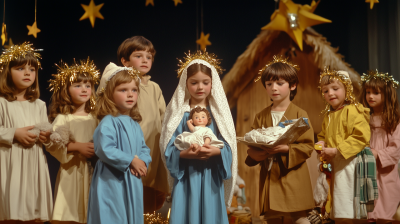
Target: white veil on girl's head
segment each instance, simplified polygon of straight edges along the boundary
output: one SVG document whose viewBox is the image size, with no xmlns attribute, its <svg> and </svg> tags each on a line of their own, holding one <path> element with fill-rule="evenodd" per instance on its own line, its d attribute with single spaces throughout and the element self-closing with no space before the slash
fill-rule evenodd
<svg viewBox="0 0 400 224">
<path fill-rule="evenodd" d="M 236 133 L 231 113 L 225 93 L 219 76 L 215 67 L 206 61 L 201 59 L 194 59 L 183 70 L 179 83 L 171 100 L 168 105 L 164 116 L 160 141 L 160 149 L 162 156 L 162 160 L 166 166 L 165 155 L 165 150 L 171 138 L 181 121 L 185 112 L 190 112 L 190 107 L 189 103 L 190 95 L 186 87 L 187 73 L 187 68 L 193 64 L 201 64 L 206 66 L 212 70 L 212 87 L 211 92 L 207 98 L 208 98 L 211 111 L 219 130 L 225 140 L 230 146 L 232 153 L 232 164 L 231 168 L 232 178 L 224 181 L 225 193 L 225 203 L 229 208 L 230 206 L 237 174 L 237 152 Z M 172 190 L 174 180 L 168 172 L 168 177 L 170 186 L 170 190 Z"/>
</svg>

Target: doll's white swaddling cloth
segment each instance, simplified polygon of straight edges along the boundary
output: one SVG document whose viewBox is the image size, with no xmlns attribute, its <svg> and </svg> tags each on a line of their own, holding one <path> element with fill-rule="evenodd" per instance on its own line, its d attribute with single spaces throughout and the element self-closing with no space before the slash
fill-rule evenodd
<svg viewBox="0 0 400 224">
<path fill-rule="evenodd" d="M 184 132 L 176 137 L 174 144 L 178 149 L 179 150 L 185 150 L 189 148 L 191 144 L 198 144 L 199 146 L 203 146 L 204 144 L 204 139 L 208 137 L 209 138 L 211 139 L 210 144 L 210 145 L 219 148 L 223 148 L 225 144 L 216 137 L 211 129 L 207 127 L 202 127 L 196 126 L 193 133 L 189 132 Z"/>
</svg>

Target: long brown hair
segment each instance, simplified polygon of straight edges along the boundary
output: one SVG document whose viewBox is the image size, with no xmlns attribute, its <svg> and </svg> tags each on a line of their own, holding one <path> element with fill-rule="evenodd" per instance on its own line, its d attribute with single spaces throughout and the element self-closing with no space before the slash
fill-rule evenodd
<svg viewBox="0 0 400 224">
<path fill-rule="evenodd" d="M 113 77 L 108 81 L 106 87 L 104 91 L 100 92 L 99 96 L 98 96 L 95 108 L 95 116 L 101 121 L 105 116 L 110 114 L 115 117 L 120 113 L 116 106 L 113 99 L 113 95 L 116 87 L 120 85 L 126 83 L 130 83 L 133 79 L 138 89 L 138 94 L 140 94 L 140 90 L 139 86 L 140 82 L 138 77 L 133 78 L 126 69 L 124 70 L 119 72 Z M 129 116 L 134 120 L 138 122 L 142 120 L 137 103 L 133 107 L 129 112 Z"/>
<path fill-rule="evenodd" d="M 205 74 L 211 78 L 212 78 L 212 72 L 210 68 L 202 64 L 195 63 L 191 65 L 187 68 L 187 79 L 188 79 L 192 76 L 198 73 L 199 72 L 201 72 Z"/>
<path fill-rule="evenodd" d="M 372 114 L 374 109 L 370 107 L 366 99 L 366 90 L 371 89 L 382 94 L 383 99 L 383 111 L 381 116 L 382 118 L 382 126 L 386 131 L 387 133 L 392 134 L 395 130 L 400 121 L 399 105 L 396 90 L 391 84 L 392 83 L 387 83 L 383 80 L 378 78 L 376 79 L 372 79 L 367 82 L 363 84 L 362 88 L 361 99 L 361 103 L 366 107 L 370 108 Z"/>
<path fill-rule="evenodd" d="M 40 94 L 38 80 L 38 70 L 39 66 L 36 58 L 33 54 L 28 52 L 24 57 L 20 57 L 10 62 L 4 66 L 2 71 L 0 75 L 0 96 L 11 102 L 17 99 L 14 94 L 16 90 L 13 81 L 12 82 L 11 68 L 16 67 L 28 65 L 35 67 L 35 80 L 31 86 L 26 89 L 25 95 L 25 99 L 32 102 L 39 98 Z"/>
<path fill-rule="evenodd" d="M 69 91 L 69 87 L 73 84 L 68 80 L 65 85 L 61 86 L 61 88 L 52 95 L 51 99 L 51 103 L 49 107 L 49 115 L 48 117 L 50 122 L 53 122 L 58 114 L 72 114 L 76 108 L 73 104 Z M 91 90 L 92 90 L 90 99 L 85 103 L 85 112 L 92 113 L 94 108 L 91 108 L 90 100 L 95 98 L 95 83 L 93 79 L 90 75 L 83 73 L 79 73 L 73 83 L 79 83 L 83 81 L 85 83 L 89 82 L 91 85 Z"/>
</svg>

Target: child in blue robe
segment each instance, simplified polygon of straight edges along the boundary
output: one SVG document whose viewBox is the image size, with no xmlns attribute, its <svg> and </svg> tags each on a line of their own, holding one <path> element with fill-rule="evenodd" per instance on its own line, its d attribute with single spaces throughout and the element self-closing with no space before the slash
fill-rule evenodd
<svg viewBox="0 0 400 224">
<path fill-rule="evenodd" d="M 99 159 L 95 168 L 90 189 L 88 208 L 88 224 L 111 223 L 138 224 L 143 224 L 144 220 L 143 215 L 143 189 L 141 177 L 146 176 L 148 164 L 151 162 L 150 151 L 145 143 L 142 131 L 138 123 L 141 119 L 136 103 L 139 92 L 139 87 L 140 80 L 136 71 L 125 67 L 119 67 L 111 62 L 106 68 L 102 77 L 100 85 L 98 89 L 99 95 L 96 105 L 95 113 L 100 122 L 93 135 L 95 152 Z"/>
<path fill-rule="evenodd" d="M 233 190 L 233 184 L 236 178 L 237 171 L 236 134 L 230 109 L 219 77 L 213 60 L 196 59 L 199 53 L 186 62 L 186 66 L 179 70 L 180 81 L 172 99 L 166 110 L 160 142 L 160 148 L 163 153 L 163 158 L 170 175 L 170 186 L 173 186 L 172 195 L 172 205 L 169 223 L 174 224 L 207 224 L 211 223 L 228 224 L 226 206 L 230 206 Z M 225 143 L 222 149 L 206 144 L 197 147 L 193 144 L 186 150 L 178 150 L 174 144 L 175 138 L 183 132 L 190 132 L 187 123 L 189 119 L 190 110 L 198 106 L 208 109 L 211 115 L 212 123 L 208 126 L 220 140 Z"/>
</svg>

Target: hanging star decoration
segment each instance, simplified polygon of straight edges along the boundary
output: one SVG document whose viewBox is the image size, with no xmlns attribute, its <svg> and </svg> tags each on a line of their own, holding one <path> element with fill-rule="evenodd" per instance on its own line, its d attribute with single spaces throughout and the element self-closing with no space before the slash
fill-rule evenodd
<svg viewBox="0 0 400 224">
<path fill-rule="evenodd" d="M 28 35 L 33 35 L 36 39 L 37 37 L 37 33 L 41 32 L 41 31 L 38 27 L 37 29 L 37 25 L 36 21 L 35 21 L 32 26 L 27 25 L 28 31 L 29 29 Z"/>
<path fill-rule="evenodd" d="M 89 4 L 90 5 L 86 5 L 82 4 L 81 5 L 85 11 L 84 15 L 80 18 L 80 21 L 85 19 L 89 18 L 90 21 L 93 28 L 94 28 L 95 20 L 97 18 L 104 19 L 104 18 L 100 12 L 100 10 L 104 4 L 105 3 L 98 4 L 100 5 L 95 5 L 94 0 L 91 0 Z"/>
<path fill-rule="evenodd" d="M 145 6 L 148 6 L 150 3 L 153 7 L 154 5 L 154 0 L 146 0 Z"/>
<path fill-rule="evenodd" d="M 180 0 L 171 0 L 174 1 L 175 6 L 177 6 L 179 3 L 182 4 L 182 1 Z"/>
<path fill-rule="evenodd" d="M 7 39 L 6 24 L 4 23 L 2 23 L 2 33 L 1 35 L 2 45 L 4 45 Z"/>
<path fill-rule="evenodd" d="M 367 0 L 364 2 L 369 3 L 370 3 L 370 9 L 372 10 L 375 3 L 379 3 L 379 1 L 377 0 Z"/>
<path fill-rule="evenodd" d="M 211 45 L 211 43 L 208 39 L 210 35 L 211 34 L 204 35 L 204 32 L 201 32 L 201 36 L 200 37 L 196 42 L 198 44 L 199 44 L 202 51 L 205 51 L 206 47 L 206 46 Z"/>
<path fill-rule="evenodd" d="M 4 45 L 5 50 L 6 49 L 10 49 L 9 48 L 14 45 L 11 38 L 9 38 L 8 45 Z"/>
<path fill-rule="evenodd" d="M 316 25 L 323 23 L 331 23 L 331 20 L 326 19 L 317 15 L 313 14 L 316 8 L 320 1 L 316 2 L 313 0 L 311 5 L 301 5 L 293 3 L 292 0 L 281 0 L 279 4 L 279 8 L 271 15 L 271 22 L 262 28 L 262 30 L 278 30 L 286 32 L 297 44 L 302 51 L 303 47 L 303 31 L 308 27 Z"/>
</svg>

